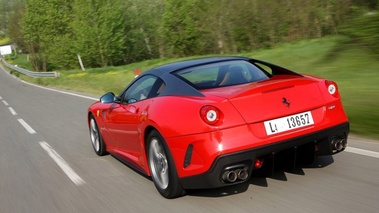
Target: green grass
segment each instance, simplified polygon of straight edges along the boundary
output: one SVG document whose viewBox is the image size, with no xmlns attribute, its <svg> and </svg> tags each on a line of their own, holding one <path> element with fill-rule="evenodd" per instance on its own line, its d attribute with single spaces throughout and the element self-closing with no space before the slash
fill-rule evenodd
<svg viewBox="0 0 379 213">
<path fill-rule="evenodd" d="M 326 78 L 333 80 L 338 83 L 345 109 L 351 123 L 351 130 L 353 133 L 379 139 L 379 77 L 378 73 L 379 61 L 379 56 L 356 44 L 349 44 L 348 38 L 340 37 L 327 37 L 322 39 L 307 40 L 299 42 L 279 45 L 270 49 L 259 50 L 252 52 L 240 54 L 242 55 L 267 61 L 293 70 L 300 73 L 308 74 Z M 183 59 L 155 59 L 118 67 L 109 67 L 99 69 L 60 71 L 62 77 L 54 78 L 33 79 L 20 75 L 23 79 L 44 85 L 100 95 L 111 90 L 117 94 L 121 92 L 126 85 L 134 78 L 134 70 L 138 68 L 144 71 L 155 66 Z M 22 59 L 20 59 L 19 66 L 23 66 Z M 14 59 L 12 63 L 18 61 Z"/>
<path fill-rule="evenodd" d="M 3 57 L 7 60 L 7 62 L 11 64 L 16 65 L 25 69 L 29 70 L 33 70 L 32 64 L 28 61 L 27 56 L 28 55 L 22 54 L 19 54 L 15 55 L 8 55 Z"/>
</svg>

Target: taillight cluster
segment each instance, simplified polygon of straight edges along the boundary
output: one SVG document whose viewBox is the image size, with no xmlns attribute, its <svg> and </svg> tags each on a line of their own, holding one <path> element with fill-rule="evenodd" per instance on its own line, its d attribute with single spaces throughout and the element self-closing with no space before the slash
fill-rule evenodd
<svg viewBox="0 0 379 213">
<path fill-rule="evenodd" d="M 200 115 L 204 122 L 210 125 L 215 125 L 213 126 L 219 125 L 221 124 L 223 119 L 223 115 L 221 111 L 217 108 L 213 106 L 209 105 L 205 105 L 207 106 L 203 106 L 200 111 Z"/>
<path fill-rule="evenodd" d="M 326 79 L 325 84 L 329 93 L 330 94 L 334 96 L 335 97 L 339 96 L 338 95 L 338 87 L 336 83 L 332 81 L 327 80 Z"/>
</svg>

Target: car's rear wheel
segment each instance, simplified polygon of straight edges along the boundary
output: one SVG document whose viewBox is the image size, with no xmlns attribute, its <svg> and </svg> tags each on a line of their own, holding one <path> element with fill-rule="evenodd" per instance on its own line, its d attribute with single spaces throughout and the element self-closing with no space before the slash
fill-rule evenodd
<svg viewBox="0 0 379 213">
<path fill-rule="evenodd" d="M 176 169 L 171 155 L 163 138 L 157 131 L 153 130 L 147 137 L 148 147 L 148 162 L 151 174 L 152 179 L 157 189 L 162 196 L 166 198 L 175 198 L 184 195 L 184 190 L 181 184 L 180 184 Z"/>
<path fill-rule="evenodd" d="M 90 137 L 92 145 L 97 155 L 101 156 L 106 154 L 105 144 L 104 143 L 102 139 L 102 137 L 95 119 L 93 115 L 90 115 L 90 125 L 89 129 L 90 133 Z"/>
</svg>

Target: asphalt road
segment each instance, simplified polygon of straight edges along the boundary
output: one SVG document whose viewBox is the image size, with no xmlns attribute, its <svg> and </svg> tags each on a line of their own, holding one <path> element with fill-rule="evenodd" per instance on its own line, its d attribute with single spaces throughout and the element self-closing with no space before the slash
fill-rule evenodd
<svg viewBox="0 0 379 213">
<path fill-rule="evenodd" d="M 91 146 L 86 121 L 86 108 L 95 101 L 91 97 L 58 92 L 41 88 L 22 82 L 0 69 L 0 213 L 45 212 L 196 212 L 324 212 L 361 212 L 379 212 L 379 142 L 367 140 L 358 137 L 350 137 L 348 150 L 336 155 L 317 158 L 313 165 L 290 172 L 278 172 L 271 178 L 254 178 L 248 183 L 228 188 L 192 191 L 189 195 L 177 199 L 169 200 L 162 198 L 156 190 L 151 180 L 140 175 L 111 156 L 99 157 L 95 154 Z"/>
</svg>

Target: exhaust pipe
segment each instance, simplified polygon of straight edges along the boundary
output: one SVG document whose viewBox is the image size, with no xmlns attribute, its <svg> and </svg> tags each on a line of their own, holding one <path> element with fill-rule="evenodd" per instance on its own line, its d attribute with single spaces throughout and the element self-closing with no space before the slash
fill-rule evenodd
<svg viewBox="0 0 379 213">
<path fill-rule="evenodd" d="M 238 179 L 242 180 L 243 181 L 247 179 L 249 174 L 248 173 L 247 168 L 243 168 L 243 169 L 238 170 L 237 175 Z"/>
<path fill-rule="evenodd" d="M 229 171 L 225 171 L 222 177 L 223 180 L 231 183 L 236 181 L 237 179 L 237 174 L 236 172 L 232 170 L 227 170 Z"/>
<path fill-rule="evenodd" d="M 346 148 L 347 142 L 345 138 L 337 138 L 333 140 L 332 143 L 333 150 L 337 151 L 338 152 L 339 152 Z"/>
<path fill-rule="evenodd" d="M 237 181 L 245 181 L 249 176 L 248 168 L 250 168 L 245 164 L 239 164 L 237 165 L 231 166 L 224 169 L 221 176 L 222 180 L 229 183 L 233 183 Z"/>
</svg>

